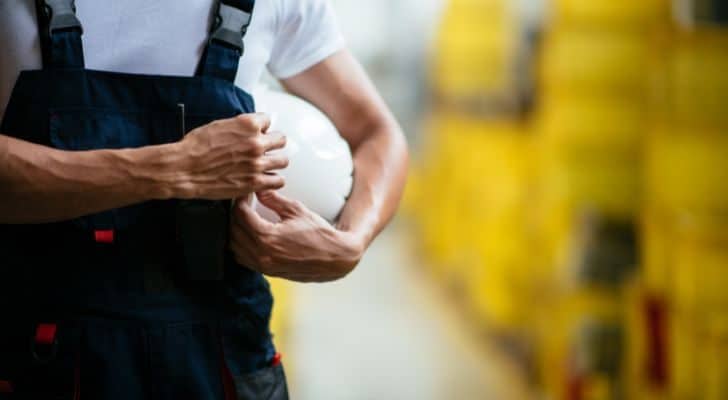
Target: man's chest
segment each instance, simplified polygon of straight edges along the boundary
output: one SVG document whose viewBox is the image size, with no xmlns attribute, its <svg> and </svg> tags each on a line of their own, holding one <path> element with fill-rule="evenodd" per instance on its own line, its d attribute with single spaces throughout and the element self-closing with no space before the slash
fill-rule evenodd
<svg viewBox="0 0 728 400">
<path fill-rule="evenodd" d="M 194 74 L 207 38 L 213 11 L 213 0 L 76 0 L 77 14 L 84 27 L 83 43 L 86 66 L 91 69 L 140 74 L 174 75 L 189 76 Z M 0 37 L 4 38 L 0 43 L 0 115 L 20 70 L 41 68 L 41 63 L 34 0 L 1 0 L 0 5 Z M 254 17 L 245 39 L 246 50 L 241 61 L 237 84 L 250 90 L 259 78 L 269 57 L 274 37 L 272 8 L 270 2 L 260 1 L 256 6 Z"/>
</svg>

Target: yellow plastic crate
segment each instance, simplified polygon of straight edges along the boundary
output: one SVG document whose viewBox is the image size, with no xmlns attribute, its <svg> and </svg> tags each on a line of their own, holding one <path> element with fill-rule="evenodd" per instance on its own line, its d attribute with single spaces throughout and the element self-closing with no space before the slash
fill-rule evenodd
<svg viewBox="0 0 728 400">
<path fill-rule="evenodd" d="M 620 27 L 624 29 L 644 29 L 653 25 L 666 23 L 669 19 L 670 0 L 586 0 L 552 0 L 554 22 L 558 24 L 575 24 L 589 26 L 599 25 L 603 26 Z"/>
<path fill-rule="evenodd" d="M 647 119 L 643 114 L 645 107 L 643 103 L 612 96 L 556 95 L 548 94 L 535 118 L 535 129 L 538 135 L 535 140 L 538 156 L 540 195 L 546 203 L 567 207 L 576 212 L 589 211 L 623 219 L 635 216 L 640 207 L 642 188 L 642 150 Z"/>
<path fill-rule="evenodd" d="M 495 274 L 492 282 L 508 280 L 522 267 L 524 240 L 524 212 L 528 198 L 529 167 L 528 163 L 529 138 L 520 124 L 507 121 L 496 121 L 458 114 L 440 114 L 432 117 L 428 125 L 428 138 L 421 173 L 418 212 L 426 254 L 436 264 L 435 273 L 463 284 L 467 295 L 477 313 L 502 325 L 513 320 L 511 308 L 516 307 L 515 292 L 506 293 L 502 290 L 482 290 L 483 272 Z"/>
<path fill-rule="evenodd" d="M 721 398 L 725 395 L 724 377 L 726 372 L 723 360 L 717 361 L 718 354 L 724 354 L 723 349 L 728 338 L 728 328 L 725 310 L 728 302 L 728 218 L 724 215 L 678 212 L 651 212 L 645 219 L 644 237 L 645 283 L 647 290 L 646 295 L 664 299 L 670 318 L 667 358 L 670 363 L 668 375 L 668 390 L 673 399 Z"/>
<path fill-rule="evenodd" d="M 543 307 L 548 306 L 550 312 L 541 314 L 539 319 L 538 366 L 545 393 L 547 398 L 560 399 L 570 398 L 570 387 L 575 377 L 583 381 L 581 395 L 597 396 L 611 393 L 615 388 L 614 382 L 607 380 L 605 376 L 583 364 L 593 359 L 606 348 L 604 344 L 589 347 L 589 331 L 601 326 L 622 327 L 624 318 L 622 312 L 624 306 L 618 296 L 613 292 L 600 291 L 593 288 L 582 288 L 568 293 L 563 293 L 549 301 L 545 299 L 539 304 Z M 610 349 L 615 352 L 623 352 L 623 349 Z"/>
<path fill-rule="evenodd" d="M 728 128 L 728 115 L 725 111 L 728 104 L 728 37 L 728 28 L 710 28 L 702 27 L 694 31 L 684 32 L 676 36 L 676 42 L 667 65 L 670 89 L 668 95 L 669 105 L 662 115 L 665 120 L 699 130 L 712 130 L 726 132 Z"/>
<path fill-rule="evenodd" d="M 562 203 L 566 207 L 579 213 L 584 212 L 595 213 L 602 216 L 624 220 L 635 217 L 640 208 L 641 194 L 641 163 L 629 158 L 609 157 L 599 158 L 593 154 L 586 153 L 581 156 L 576 157 L 565 157 L 556 155 L 548 156 L 547 162 L 541 162 L 542 174 L 540 183 L 543 187 L 542 195 L 549 202 L 557 204 Z"/>
<path fill-rule="evenodd" d="M 678 312 L 673 315 L 670 343 L 671 350 L 670 355 L 671 364 L 670 376 L 671 384 L 670 391 L 670 399 L 708 399 L 713 400 L 724 399 L 728 393 L 728 369 L 725 362 L 728 351 L 726 344 L 728 340 L 728 313 L 724 311 L 717 313 L 686 313 Z"/>
<path fill-rule="evenodd" d="M 642 232 L 640 240 L 641 246 L 641 265 L 642 281 L 649 295 L 667 298 L 671 287 L 673 263 L 672 258 L 672 247 L 675 241 L 672 224 L 669 217 L 664 213 L 660 213 L 651 209 L 643 212 L 641 227 Z"/>
<path fill-rule="evenodd" d="M 606 158 L 617 157 L 640 158 L 646 126 L 646 105 L 644 101 L 616 96 L 570 95 L 552 95 L 548 93 L 541 100 L 542 104 L 536 117 L 536 128 L 540 135 L 539 144 L 547 147 L 549 151 L 566 153 L 573 152 L 581 153 L 588 158 L 593 156 Z"/>
<path fill-rule="evenodd" d="M 691 312 L 710 313 L 728 309 L 728 213 L 721 218 L 714 215 L 699 216 L 682 214 L 678 216 L 676 223 L 677 239 L 672 244 L 673 272 L 673 302 L 676 308 L 685 312 Z"/>
<path fill-rule="evenodd" d="M 462 255 L 462 241 L 464 237 L 460 224 L 464 217 L 461 202 L 461 193 L 468 184 L 467 172 L 470 164 L 468 154 L 461 151 L 462 146 L 468 147 L 468 141 L 472 133 L 455 130 L 442 130 L 436 122 L 428 130 L 431 134 L 430 143 L 423 159 L 424 167 L 422 176 L 423 182 L 420 198 L 418 217 L 422 228 L 423 242 L 426 257 L 430 259 L 436 272 L 441 273 L 443 268 L 450 268 L 459 261 L 458 257 Z"/>
<path fill-rule="evenodd" d="M 728 363 L 725 362 L 728 360 L 728 313 L 722 313 L 719 315 L 713 315 L 708 322 L 707 345 L 701 347 L 704 349 L 702 362 L 705 367 L 705 379 L 702 388 L 702 398 L 709 400 L 718 400 L 728 398 Z"/>
<path fill-rule="evenodd" d="M 491 218 L 481 223 L 476 234 L 479 263 L 462 272 L 467 275 L 469 297 L 476 315 L 485 323 L 502 331 L 522 328 L 529 318 L 528 314 L 532 306 L 532 295 L 528 290 L 532 261 L 530 255 L 522 250 L 529 247 L 526 224 L 522 209 L 513 206 L 511 210 L 501 212 L 500 216 Z"/>
<path fill-rule="evenodd" d="M 669 390 L 671 399 L 699 399 L 700 381 L 699 349 L 702 344 L 701 340 L 700 329 L 693 316 L 682 314 L 672 314 L 669 341 L 669 361 L 670 365 L 669 374 L 670 383 Z"/>
<path fill-rule="evenodd" d="M 579 92 L 593 94 L 598 92 L 613 93 L 622 93 L 629 96 L 641 95 L 648 82 L 647 76 L 649 63 L 649 38 L 643 34 L 615 30 L 583 29 L 572 29 L 560 27 L 549 32 L 543 45 L 539 69 L 541 84 L 547 92 Z"/>
<path fill-rule="evenodd" d="M 649 135 L 646 153 L 646 175 L 647 195 L 651 205 L 669 210 L 688 210 L 701 213 L 714 212 L 721 214 L 728 211 L 728 177 L 728 136 L 721 132 L 708 132 L 675 126 L 660 128 L 660 133 Z"/>
<path fill-rule="evenodd" d="M 456 0 L 449 3 L 440 25 L 432 48 L 431 73 L 432 84 L 439 97 L 459 98 L 486 97 L 513 87 L 515 82 L 514 63 L 518 46 L 518 21 L 513 11 L 511 2 L 503 0 L 479 1 Z"/>
<path fill-rule="evenodd" d="M 640 400 L 648 396 L 647 359 L 649 350 L 648 339 L 649 334 L 646 329 L 647 323 L 645 319 L 645 291 L 638 280 L 632 280 L 625 286 L 624 316 L 626 337 L 625 366 L 625 398 Z"/>
</svg>

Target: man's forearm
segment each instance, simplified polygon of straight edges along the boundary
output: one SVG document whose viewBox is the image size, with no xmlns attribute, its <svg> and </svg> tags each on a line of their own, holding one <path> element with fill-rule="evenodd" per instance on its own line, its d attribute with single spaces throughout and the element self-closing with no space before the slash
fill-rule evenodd
<svg viewBox="0 0 728 400">
<path fill-rule="evenodd" d="M 341 214 L 337 225 L 339 229 L 352 232 L 361 238 L 366 247 L 386 225 L 395 213 L 405 185 L 408 161 L 408 155 L 406 143 L 396 123 L 384 123 L 354 149 L 354 184 L 352 192 Z"/>
<path fill-rule="evenodd" d="M 168 197 L 165 183 L 171 181 L 173 172 L 166 167 L 172 157 L 166 146 L 152 146 L 138 149 L 118 150 L 104 150 L 73 152 L 62 151 L 0 135 L 0 223 L 39 223 L 63 220 L 156 198 Z"/>
</svg>

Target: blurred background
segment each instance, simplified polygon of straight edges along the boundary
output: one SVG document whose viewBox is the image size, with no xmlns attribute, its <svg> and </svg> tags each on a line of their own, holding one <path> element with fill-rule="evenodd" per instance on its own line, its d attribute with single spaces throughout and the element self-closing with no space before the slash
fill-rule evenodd
<svg viewBox="0 0 728 400">
<path fill-rule="evenodd" d="M 274 335 L 285 361 L 294 399 L 559 399 L 573 400 L 662 399 L 728 399 L 728 0 L 332 0 L 351 49 L 365 66 L 404 127 L 410 141 L 413 160 L 404 202 L 396 220 L 376 241 L 356 271 L 343 281 L 321 285 L 301 285 L 275 280 Z"/>
</svg>

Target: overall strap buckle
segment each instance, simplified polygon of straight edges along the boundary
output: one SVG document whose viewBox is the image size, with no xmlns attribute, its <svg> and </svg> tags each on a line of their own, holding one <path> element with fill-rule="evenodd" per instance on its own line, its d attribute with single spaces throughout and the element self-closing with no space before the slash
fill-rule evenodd
<svg viewBox="0 0 728 400">
<path fill-rule="evenodd" d="M 48 34 L 52 35 L 54 31 L 66 29 L 79 29 L 83 33 L 82 25 L 76 16 L 75 0 L 43 0 L 46 16 L 48 23 Z"/>
<path fill-rule="evenodd" d="M 216 0 L 215 13 L 215 19 L 212 25 L 206 47 L 199 64 L 196 75 L 218 78 L 231 82 L 235 81 L 240 59 L 244 51 L 243 37 L 246 33 L 252 17 L 255 0 Z"/>
<path fill-rule="evenodd" d="M 35 0 L 38 20 L 39 34 L 41 45 L 44 68 L 75 69 L 84 67 L 83 47 L 81 37 L 83 33 L 82 24 L 76 16 L 75 0 Z"/>
<path fill-rule="evenodd" d="M 252 18 L 252 10 L 245 10 L 243 7 L 230 5 L 223 1 L 219 1 L 216 12 L 216 20 L 210 35 L 210 42 L 215 41 L 219 41 L 239 50 L 242 55 L 244 48 L 243 39 Z"/>
</svg>

